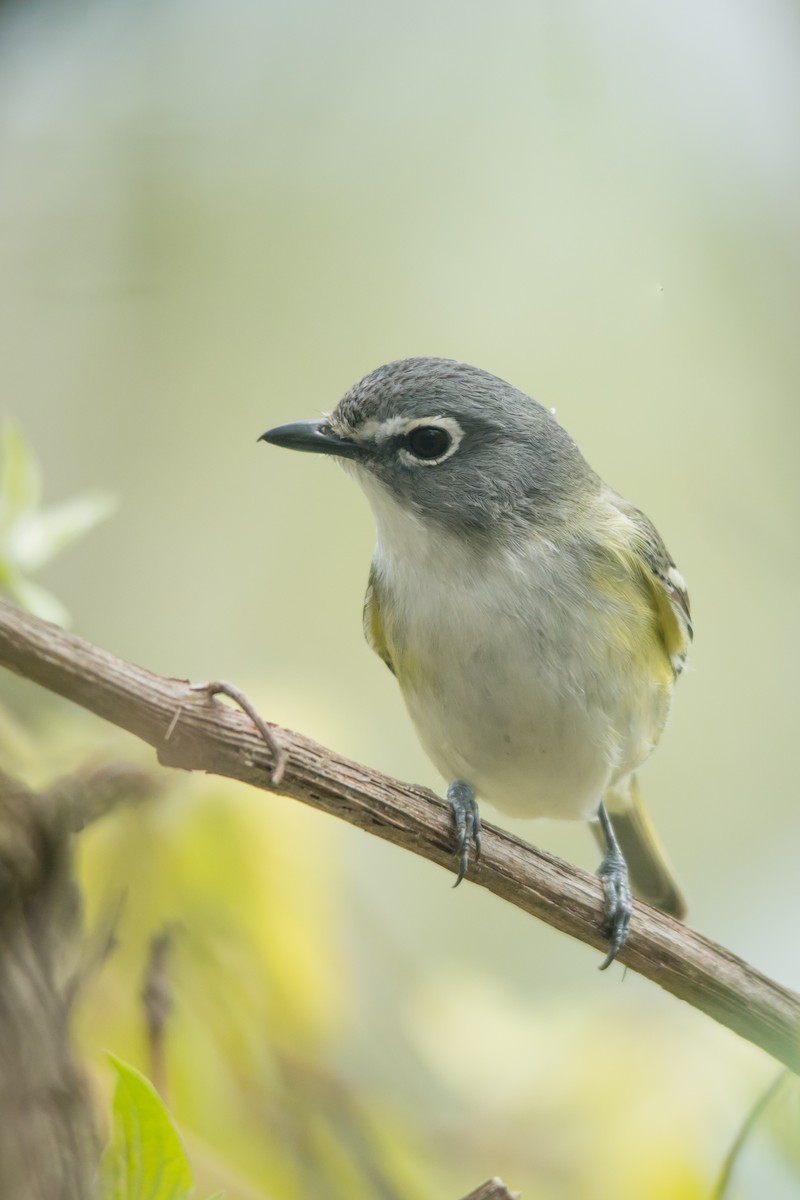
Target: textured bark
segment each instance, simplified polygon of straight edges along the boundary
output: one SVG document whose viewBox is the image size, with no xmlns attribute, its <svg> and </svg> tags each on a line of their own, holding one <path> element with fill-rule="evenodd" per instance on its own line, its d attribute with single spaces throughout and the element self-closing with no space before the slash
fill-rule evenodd
<svg viewBox="0 0 800 1200">
<path fill-rule="evenodd" d="M 518 1200 L 520 1193 L 514 1192 L 510 1192 L 499 1178 L 495 1178 L 487 1181 L 477 1189 L 464 1198 L 464 1200 Z"/>
</svg>

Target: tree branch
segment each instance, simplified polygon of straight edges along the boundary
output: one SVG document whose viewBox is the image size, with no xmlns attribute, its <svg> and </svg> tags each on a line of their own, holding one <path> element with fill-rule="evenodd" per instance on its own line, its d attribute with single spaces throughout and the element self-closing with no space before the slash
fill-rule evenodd
<svg viewBox="0 0 800 1200">
<path fill-rule="evenodd" d="M 426 790 L 404 784 L 348 760 L 297 733 L 280 728 L 274 733 L 289 759 L 279 790 L 271 781 L 272 757 L 264 740 L 246 715 L 191 689 L 185 681 L 162 677 L 129 663 L 0 601 L 0 665 L 77 703 L 150 743 L 164 765 L 210 772 L 293 797 L 454 871 L 452 820 L 447 804 Z M 800 1072 L 800 996 L 772 981 L 728 951 L 650 907 L 637 902 L 628 943 L 619 958 L 624 963 Z M 606 942 L 598 930 L 603 908 L 600 881 L 494 827 L 486 825 L 481 860 L 470 868 L 469 879 L 563 932 L 602 950 Z"/>
<path fill-rule="evenodd" d="M 521 1194 L 517 1192 L 510 1192 L 499 1178 L 495 1178 L 487 1181 L 476 1190 L 470 1193 L 464 1200 L 519 1200 Z"/>
</svg>

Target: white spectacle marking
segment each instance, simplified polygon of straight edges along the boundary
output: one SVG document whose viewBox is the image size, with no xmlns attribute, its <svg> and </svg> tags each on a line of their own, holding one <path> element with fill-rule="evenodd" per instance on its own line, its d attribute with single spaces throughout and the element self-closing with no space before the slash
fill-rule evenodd
<svg viewBox="0 0 800 1200">
<path fill-rule="evenodd" d="M 394 416 L 381 422 L 373 418 L 364 422 L 351 432 L 351 436 L 357 443 L 370 442 L 381 443 L 396 435 L 404 433 L 409 423 L 407 418 L 400 416 Z"/>
<path fill-rule="evenodd" d="M 463 431 L 460 425 L 454 418 L 438 415 L 428 417 L 412 418 L 397 415 L 381 421 L 371 418 L 361 423 L 357 428 L 337 429 L 341 436 L 346 436 L 360 445 L 372 444 L 378 446 L 395 437 L 404 437 L 416 428 L 433 426 L 444 429 L 449 433 L 451 441 L 445 453 L 433 459 L 419 459 L 404 448 L 399 449 L 399 457 L 405 464 L 417 466 L 436 466 L 450 457 L 456 452 L 463 438 Z"/>
<path fill-rule="evenodd" d="M 463 438 L 463 430 L 457 421 L 453 418 L 441 416 L 414 419 L 408 422 L 402 431 L 405 436 L 416 428 L 423 427 L 436 427 L 444 429 L 449 433 L 451 440 L 450 444 L 445 452 L 436 458 L 420 459 L 403 447 L 399 452 L 399 458 L 406 464 L 415 466 L 428 467 L 439 465 L 455 454 Z"/>
</svg>

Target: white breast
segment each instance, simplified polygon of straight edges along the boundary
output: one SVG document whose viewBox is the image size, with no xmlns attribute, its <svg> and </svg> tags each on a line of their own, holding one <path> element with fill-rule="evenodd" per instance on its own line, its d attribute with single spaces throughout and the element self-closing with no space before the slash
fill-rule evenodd
<svg viewBox="0 0 800 1200">
<path fill-rule="evenodd" d="M 635 768 L 648 752 L 666 714 L 663 690 L 642 679 L 640 696 L 619 660 L 618 639 L 613 638 L 612 615 L 590 602 L 585 565 L 547 541 L 533 537 L 514 547 L 499 546 L 488 555 L 472 553 L 464 539 L 428 525 L 400 507 L 378 484 L 365 486 L 377 517 L 378 533 L 375 561 L 381 597 L 381 621 L 406 703 L 425 750 L 447 780 L 462 779 L 497 807 L 516 816 L 592 817 L 608 785 Z"/>
</svg>

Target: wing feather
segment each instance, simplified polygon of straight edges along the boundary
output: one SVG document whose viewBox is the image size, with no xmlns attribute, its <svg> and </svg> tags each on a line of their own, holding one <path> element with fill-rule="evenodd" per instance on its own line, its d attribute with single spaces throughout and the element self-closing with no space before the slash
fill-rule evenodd
<svg viewBox="0 0 800 1200">
<path fill-rule="evenodd" d="M 659 623 L 659 630 L 676 676 L 682 671 L 693 636 L 693 631 L 688 593 L 683 579 L 654 525 L 641 511 L 623 501 L 620 507 L 633 525 L 632 549 L 643 580 L 649 589 Z"/>
</svg>

